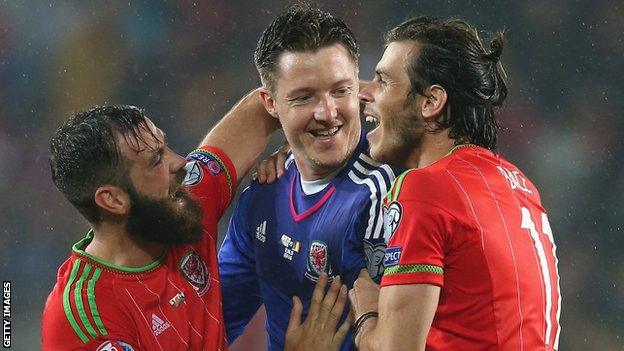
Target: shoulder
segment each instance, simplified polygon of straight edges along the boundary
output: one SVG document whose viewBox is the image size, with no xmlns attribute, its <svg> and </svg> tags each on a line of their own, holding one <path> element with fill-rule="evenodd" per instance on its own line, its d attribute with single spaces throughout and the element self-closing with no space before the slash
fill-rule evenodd
<svg viewBox="0 0 624 351">
<path fill-rule="evenodd" d="M 203 146 L 187 154 L 187 165 L 184 167 L 187 173 L 183 183 L 192 189 L 196 186 L 201 186 L 207 184 L 220 184 L 220 186 L 226 185 L 228 189 L 227 192 L 230 199 L 235 194 L 237 185 L 237 175 L 233 163 L 223 151 L 217 148 L 209 146 Z"/>
<path fill-rule="evenodd" d="M 364 187 L 366 192 L 370 193 L 375 196 L 384 197 L 396 176 L 395 170 L 388 165 L 379 163 L 374 160 L 364 152 L 360 152 L 353 155 L 343 176 L 349 183 Z"/>
<path fill-rule="evenodd" d="M 54 345 L 66 348 L 70 345 L 83 345 L 97 339 L 109 336 L 118 324 L 125 324 L 125 314 L 120 310 L 121 306 L 106 273 L 97 265 L 85 259 L 73 257 L 65 262 L 59 271 L 59 276 L 56 284 L 49 296 L 43 313 L 42 326 L 42 337 L 44 344 L 49 346 Z"/>
</svg>

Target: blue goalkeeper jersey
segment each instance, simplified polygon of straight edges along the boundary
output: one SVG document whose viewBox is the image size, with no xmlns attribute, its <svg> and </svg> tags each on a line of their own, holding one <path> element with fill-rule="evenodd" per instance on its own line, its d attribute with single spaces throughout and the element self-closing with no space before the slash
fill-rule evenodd
<svg viewBox="0 0 624 351">
<path fill-rule="evenodd" d="M 323 190 L 311 195 L 304 195 L 298 170 L 291 154 L 287 157 L 285 174 L 272 184 L 260 184 L 256 181 L 243 191 L 230 222 L 225 239 L 218 256 L 223 296 L 223 306 L 228 340 L 230 344 L 239 336 L 260 306 L 264 303 L 267 316 L 266 324 L 269 350 L 282 350 L 294 294 L 302 299 L 306 316 L 315 283 L 321 272 L 326 272 L 331 278 L 339 274 L 350 289 L 361 269 L 367 267 L 372 277 L 378 281 L 383 271 L 383 260 L 386 244 L 382 227 L 382 202 L 398 170 L 375 162 L 368 155 L 368 143 L 363 131 L 359 144 L 347 163 Z M 349 334 L 341 350 L 356 350 Z"/>
</svg>

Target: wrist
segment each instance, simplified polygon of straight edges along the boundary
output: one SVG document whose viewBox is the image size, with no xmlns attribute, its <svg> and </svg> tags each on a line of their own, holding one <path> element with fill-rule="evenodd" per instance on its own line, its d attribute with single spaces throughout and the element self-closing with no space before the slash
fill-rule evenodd
<svg viewBox="0 0 624 351">
<path fill-rule="evenodd" d="M 378 317 L 378 312 L 374 311 L 370 311 L 363 314 L 358 317 L 354 324 L 352 337 L 357 348 L 361 348 L 360 344 L 364 334 L 365 334 L 369 331 L 365 331 L 365 329 L 368 330 L 371 326 L 376 325 Z"/>
</svg>

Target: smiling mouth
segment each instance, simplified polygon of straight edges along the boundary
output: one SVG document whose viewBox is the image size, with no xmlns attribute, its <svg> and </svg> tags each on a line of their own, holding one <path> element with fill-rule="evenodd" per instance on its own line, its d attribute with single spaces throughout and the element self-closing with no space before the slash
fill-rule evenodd
<svg viewBox="0 0 624 351">
<path fill-rule="evenodd" d="M 314 137 L 321 138 L 330 137 L 334 135 L 340 130 L 341 126 L 337 126 L 333 127 L 324 129 L 320 129 L 312 130 L 307 133 L 311 134 Z"/>
</svg>

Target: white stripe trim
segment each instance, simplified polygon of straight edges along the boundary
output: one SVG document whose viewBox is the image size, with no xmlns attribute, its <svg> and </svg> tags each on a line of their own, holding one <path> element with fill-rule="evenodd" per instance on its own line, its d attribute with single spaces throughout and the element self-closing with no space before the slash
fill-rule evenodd
<svg viewBox="0 0 624 351">
<path fill-rule="evenodd" d="M 285 170 L 286 169 L 288 169 L 294 160 L 294 155 L 292 152 L 287 158 L 284 163 Z"/>
<path fill-rule="evenodd" d="M 369 218 L 367 227 L 365 233 L 364 238 L 370 238 L 373 230 L 372 226 L 373 227 L 376 214 L 375 213 L 375 207 L 377 200 L 375 195 L 377 191 L 371 179 L 367 178 L 363 179 L 359 178 L 354 172 L 355 171 L 351 170 L 348 175 L 351 180 L 357 184 L 366 184 L 369 188 L 371 194 L 370 197 L 371 201 L 371 205 L 369 211 Z"/>
<path fill-rule="evenodd" d="M 382 164 L 374 160 L 370 157 L 367 155 L 363 153 L 362 152 L 359 156 L 359 160 L 360 160 L 374 167 L 376 167 L 385 171 L 389 178 L 389 182 L 388 186 L 392 183 L 396 176 L 394 172 L 390 166 L 386 164 Z"/>
<path fill-rule="evenodd" d="M 374 170 L 372 171 L 365 168 L 357 162 L 353 164 L 355 168 L 367 176 L 366 178 L 362 178 L 355 174 L 353 170 L 348 173 L 350 179 L 357 184 L 366 184 L 370 191 L 370 197 L 371 202 L 369 212 L 369 218 L 367 227 L 365 233 L 364 238 L 368 239 L 371 238 L 381 238 L 383 223 L 381 208 L 377 212 L 377 203 L 383 198 L 383 194 L 387 193 L 387 186 L 379 170 Z M 377 189 L 371 177 L 374 177 L 379 182 L 379 186 L 382 196 L 379 196 Z M 375 225 L 375 219 L 377 219 L 377 223 Z"/>
<path fill-rule="evenodd" d="M 367 239 L 371 238 L 376 239 L 382 237 L 383 233 L 383 218 L 382 207 L 380 206 L 378 211 L 376 210 L 378 202 L 385 197 L 393 180 L 394 173 L 388 165 L 383 165 L 374 170 L 370 170 L 364 167 L 360 161 L 356 161 L 353 165 L 355 169 L 364 174 L 367 178 L 363 178 L 351 171 L 348 176 L 357 184 L 364 184 L 368 185 L 370 192 L 371 206 L 369 212 L 369 223 L 368 223 L 364 238 Z M 371 178 L 373 177 L 377 180 L 380 190 L 378 194 L 374 183 Z M 381 171 L 385 171 L 389 179 L 389 184 L 384 178 Z M 365 154 L 360 154 L 360 158 L 367 157 Z M 377 222 L 375 225 L 375 218 L 377 218 Z M 387 241 L 388 238 L 383 237 Z"/>
</svg>

